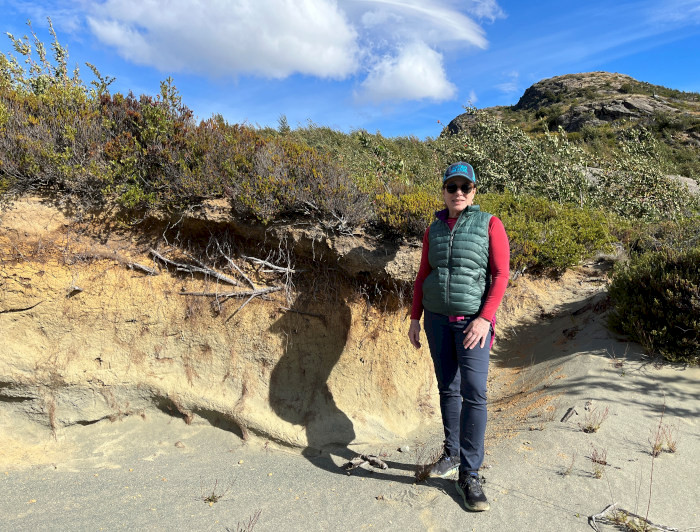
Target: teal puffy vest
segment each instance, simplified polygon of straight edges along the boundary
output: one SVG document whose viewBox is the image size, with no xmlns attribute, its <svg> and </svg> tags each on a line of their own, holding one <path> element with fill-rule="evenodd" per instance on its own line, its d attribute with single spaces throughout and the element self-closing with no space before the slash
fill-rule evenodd
<svg viewBox="0 0 700 532">
<path fill-rule="evenodd" d="M 483 305 L 490 280 L 488 269 L 489 242 L 488 231 L 489 222 L 492 215 L 481 211 L 478 205 L 472 205 L 463 211 L 451 232 L 447 223 L 439 218 L 432 223 L 429 229 L 429 252 L 428 257 L 432 270 L 423 283 L 423 307 L 431 312 L 451 316 L 471 316 L 477 314 Z"/>
</svg>

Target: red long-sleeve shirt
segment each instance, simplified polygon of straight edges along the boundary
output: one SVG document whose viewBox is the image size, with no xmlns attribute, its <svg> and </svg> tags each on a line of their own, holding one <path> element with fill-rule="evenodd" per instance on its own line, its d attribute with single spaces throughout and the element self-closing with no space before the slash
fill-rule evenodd
<svg viewBox="0 0 700 532">
<path fill-rule="evenodd" d="M 489 238 L 489 268 L 492 278 L 485 302 L 478 316 L 493 323 L 496 311 L 500 304 L 507 287 L 509 277 L 510 255 L 509 242 L 502 221 L 493 215 L 489 222 L 488 234 Z M 411 315 L 411 319 L 420 319 L 423 312 L 423 283 L 425 279 L 432 270 L 428 260 L 429 244 L 429 227 L 425 232 L 423 239 L 422 255 L 419 270 L 415 282 Z M 458 218 L 447 218 L 448 227 L 452 230 Z"/>
</svg>

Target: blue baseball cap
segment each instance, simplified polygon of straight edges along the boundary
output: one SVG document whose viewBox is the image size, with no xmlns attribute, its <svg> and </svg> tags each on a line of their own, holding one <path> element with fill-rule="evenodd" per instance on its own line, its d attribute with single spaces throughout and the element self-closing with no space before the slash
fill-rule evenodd
<svg viewBox="0 0 700 532">
<path fill-rule="evenodd" d="M 468 163 L 461 161 L 448 166 L 448 167 L 445 171 L 443 177 L 443 183 L 452 178 L 460 176 L 465 178 L 472 182 L 472 183 L 476 184 L 476 176 L 473 167 Z"/>
</svg>

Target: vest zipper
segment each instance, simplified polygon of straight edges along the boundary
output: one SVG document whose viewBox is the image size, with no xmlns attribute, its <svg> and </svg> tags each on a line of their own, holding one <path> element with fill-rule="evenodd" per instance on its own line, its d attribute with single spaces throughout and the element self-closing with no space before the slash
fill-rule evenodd
<svg viewBox="0 0 700 532">
<path fill-rule="evenodd" d="M 448 248 L 448 258 L 447 281 L 447 288 L 446 295 L 448 312 L 451 306 L 450 296 L 451 290 L 450 292 L 451 272 L 451 260 L 452 250 L 454 235 L 454 229 L 457 225 L 456 223 L 452 230 L 450 230 L 450 238 Z"/>
</svg>

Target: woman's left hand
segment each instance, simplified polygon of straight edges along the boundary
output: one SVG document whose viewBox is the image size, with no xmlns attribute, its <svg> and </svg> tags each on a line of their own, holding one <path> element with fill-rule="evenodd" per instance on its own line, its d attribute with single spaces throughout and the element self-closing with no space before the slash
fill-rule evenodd
<svg viewBox="0 0 700 532">
<path fill-rule="evenodd" d="M 465 336 L 463 344 L 466 349 L 473 349 L 478 343 L 481 348 L 484 347 L 491 325 L 489 321 L 484 318 L 478 317 L 469 323 L 469 324 L 463 331 Z"/>
</svg>

